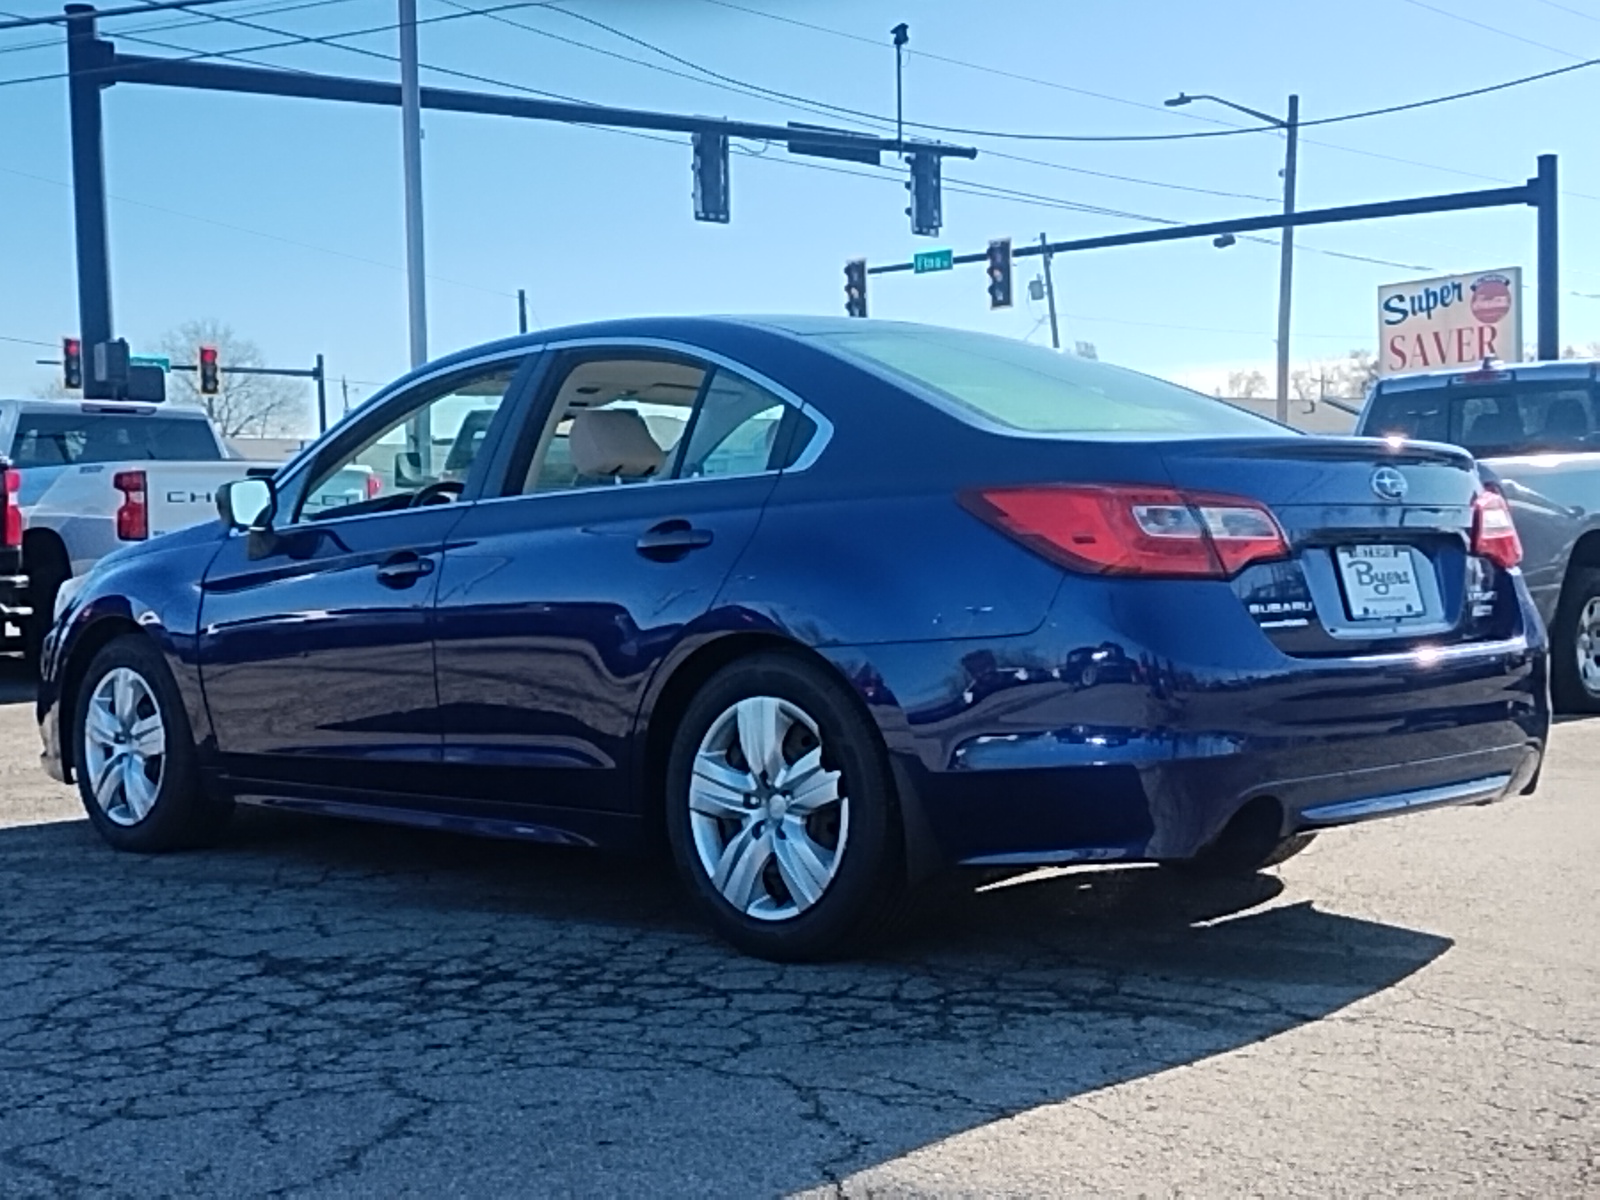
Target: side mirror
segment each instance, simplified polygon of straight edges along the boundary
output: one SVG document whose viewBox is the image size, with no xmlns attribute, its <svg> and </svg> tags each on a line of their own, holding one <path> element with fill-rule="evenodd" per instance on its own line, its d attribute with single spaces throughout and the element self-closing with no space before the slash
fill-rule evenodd
<svg viewBox="0 0 1600 1200">
<path fill-rule="evenodd" d="M 421 455 L 414 451 L 405 451 L 396 454 L 394 460 L 394 478 L 396 486 L 404 490 L 418 490 L 428 481 L 423 477 Z"/>
<path fill-rule="evenodd" d="M 248 477 L 223 484 L 216 496 L 219 517 L 228 528 L 249 531 L 262 531 L 270 529 L 276 501 L 274 485 L 270 478 Z"/>
</svg>

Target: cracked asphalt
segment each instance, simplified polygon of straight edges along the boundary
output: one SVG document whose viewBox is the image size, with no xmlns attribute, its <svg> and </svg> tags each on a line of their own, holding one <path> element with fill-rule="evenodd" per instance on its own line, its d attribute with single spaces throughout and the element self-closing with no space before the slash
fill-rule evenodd
<svg viewBox="0 0 1600 1200">
<path fill-rule="evenodd" d="M 146 860 L 112 853 L 92 835 L 73 796 L 41 775 L 26 688 L 0 676 L 0 1196 L 923 1195 L 1600 1194 L 1600 737 L 1600 722 L 1562 724 L 1539 796 L 1494 807 L 1420 815 L 1328 835 L 1301 857 L 1247 884 L 1197 888 L 1152 871 L 1064 873 L 960 897 L 930 911 L 908 938 L 864 962 L 786 968 L 740 958 L 710 938 L 663 868 L 556 850 L 268 814 L 248 814 L 222 849 Z"/>
</svg>

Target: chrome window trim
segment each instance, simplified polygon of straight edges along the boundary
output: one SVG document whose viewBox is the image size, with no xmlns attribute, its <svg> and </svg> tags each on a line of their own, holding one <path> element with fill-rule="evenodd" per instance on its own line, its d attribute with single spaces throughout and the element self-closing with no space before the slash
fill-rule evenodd
<svg viewBox="0 0 1600 1200">
<path fill-rule="evenodd" d="M 335 424 L 273 477 L 274 491 L 278 490 L 280 483 L 292 483 L 294 476 L 310 468 L 304 465 L 314 461 L 318 445 L 365 409 L 378 407 L 399 393 L 457 373 L 506 361 L 524 360 L 544 349 L 543 344 L 506 350 L 443 366 L 415 378 L 398 380 L 373 395 Z M 396 509 L 387 511 L 356 514 L 345 517 L 329 517 L 319 521 L 300 520 L 284 526 L 274 528 L 274 532 L 331 527 L 347 522 L 394 516 L 408 509 Z M 236 529 L 230 531 L 230 537 L 250 531 Z"/>
<path fill-rule="evenodd" d="M 735 476 L 700 476 L 649 481 L 648 486 L 655 487 L 711 482 L 732 478 L 758 478 L 771 475 L 800 473 L 814 465 L 833 436 L 834 424 L 816 407 L 789 389 L 747 365 L 719 353 L 691 344 L 663 338 L 600 337 L 564 339 L 540 344 L 538 351 L 612 349 L 658 350 L 694 358 L 738 374 L 792 407 L 814 423 L 816 430 L 806 448 L 790 467 L 745 473 Z M 605 484 L 586 487 L 483 497 L 473 503 L 495 503 L 508 500 L 523 500 L 544 496 L 560 496 L 609 490 Z"/>
</svg>

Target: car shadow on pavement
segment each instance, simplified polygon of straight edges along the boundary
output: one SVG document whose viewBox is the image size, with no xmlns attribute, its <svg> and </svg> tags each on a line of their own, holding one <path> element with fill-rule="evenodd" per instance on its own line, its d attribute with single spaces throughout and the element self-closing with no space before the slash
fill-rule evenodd
<svg viewBox="0 0 1600 1200">
<path fill-rule="evenodd" d="M 1323 1017 L 1406 978 L 1448 949 L 1447 938 L 1275 901 L 1282 887 L 1273 877 L 1208 888 L 1152 870 L 1070 874 L 963 895 L 933 909 L 902 941 L 857 962 L 786 967 L 740 957 L 710 937 L 662 864 L 251 811 L 220 849 L 145 859 L 107 851 L 83 821 L 0 831 L 0 1175 L 22 1192 L 389 1194 L 612 1193 L 772 1194 L 817 1186 L 1005 1116 L 1242 1047 Z"/>
<path fill-rule="evenodd" d="M 15 704 L 31 704 L 36 700 L 37 684 L 19 655 L 0 655 L 0 706 Z"/>
</svg>

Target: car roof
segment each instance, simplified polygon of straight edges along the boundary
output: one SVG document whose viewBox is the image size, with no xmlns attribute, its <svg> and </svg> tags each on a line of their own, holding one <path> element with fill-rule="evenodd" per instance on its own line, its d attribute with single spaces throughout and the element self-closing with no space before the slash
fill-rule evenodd
<svg viewBox="0 0 1600 1200">
<path fill-rule="evenodd" d="M 1562 359 L 1511 363 L 1492 362 L 1486 370 L 1481 367 L 1458 367 L 1386 377 L 1376 381 L 1375 391 L 1383 393 L 1448 386 L 1470 386 L 1478 383 L 1503 381 L 1522 382 L 1576 380 L 1590 380 L 1600 375 L 1600 359 Z"/>
<path fill-rule="evenodd" d="M 0 398 L 0 405 L 15 405 L 19 411 L 76 413 L 87 412 L 102 414 L 122 413 L 132 415 L 149 415 L 157 413 L 182 419 L 205 421 L 208 417 L 204 409 L 190 405 L 102 400 L 85 400 L 73 398 Z"/>
</svg>

